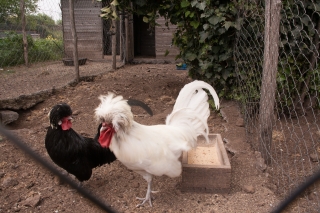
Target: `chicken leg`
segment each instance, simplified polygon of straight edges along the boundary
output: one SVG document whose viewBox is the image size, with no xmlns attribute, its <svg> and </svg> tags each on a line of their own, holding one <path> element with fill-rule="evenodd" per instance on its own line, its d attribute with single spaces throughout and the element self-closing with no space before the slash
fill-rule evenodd
<svg viewBox="0 0 320 213">
<path fill-rule="evenodd" d="M 148 201 L 151 207 L 152 207 L 152 200 L 151 193 L 156 193 L 159 191 L 153 191 L 151 190 L 152 186 L 152 175 L 148 173 L 143 171 L 141 171 L 137 172 L 137 173 L 141 174 L 146 181 L 147 181 L 148 185 L 146 194 L 145 198 L 141 198 L 137 197 L 136 199 L 143 201 L 142 202 L 142 203 L 137 205 L 136 207 L 139 207 L 143 205 Z"/>
</svg>

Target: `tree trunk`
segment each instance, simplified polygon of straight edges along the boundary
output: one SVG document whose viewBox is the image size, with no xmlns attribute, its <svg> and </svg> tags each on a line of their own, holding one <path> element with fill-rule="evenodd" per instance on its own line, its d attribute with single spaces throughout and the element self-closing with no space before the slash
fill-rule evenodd
<svg viewBox="0 0 320 213">
<path fill-rule="evenodd" d="M 270 153 L 272 142 L 273 115 L 275 103 L 276 84 L 276 80 L 278 60 L 279 32 L 280 18 L 281 0 L 266 0 L 265 19 L 265 34 L 264 59 L 262 80 L 261 91 L 260 108 L 259 113 L 259 141 L 260 149 L 262 156 L 267 164 L 271 164 L 271 153 Z"/>
<path fill-rule="evenodd" d="M 23 0 L 21 0 L 20 3 L 21 20 L 22 30 L 23 40 L 24 54 L 24 58 L 25 64 L 28 68 L 29 65 L 28 60 L 28 44 L 26 30 L 25 31 L 26 26 L 25 9 L 25 1 Z"/>
<path fill-rule="evenodd" d="M 69 11 L 70 19 L 71 31 L 73 39 L 73 47 L 74 45 L 73 52 L 73 57 L 75 73 L 75 82 L 77 82 L 77 84 L 80 80 L 79 67 L 78 55 L 77 40 L 77 36 L 75 23 L 74 10 L 74 0 L 69 0 Z"/>
</svg>

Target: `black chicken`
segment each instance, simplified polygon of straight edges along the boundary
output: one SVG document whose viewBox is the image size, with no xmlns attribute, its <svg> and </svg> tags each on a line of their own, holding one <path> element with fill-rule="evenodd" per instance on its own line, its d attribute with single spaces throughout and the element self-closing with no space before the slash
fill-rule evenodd
<svg viewBox="0 0 320 213">
<path fill-rule="evenodd" d="M 98 141 L 101 126 L 98 127 L 97 135 L 93 138 L 88 138 L 80 135 L 71 128 L 72 126 L 71 119 L 72 111 L 69 105 L 64 102 L 53 107 L 49 114 L 50 124 L 45 139 L 45 146 L 48 153 L 53 162 L 57 164 L 60 167 L 64 169 L 69 173 L 73 174 L 80 182 L 89 180 L 92 174 L 92 169 L 107 163 L 109 164 L 116 160 L 116 158 L 112 151 L 108 148 L 103 148 Z M 139 106 L 146 110 L 152 116 L 152 111 L 147 105 L 140 101 L 136 100 L 129 100 L 128 104 L 135 106 Z"/>
</svg>

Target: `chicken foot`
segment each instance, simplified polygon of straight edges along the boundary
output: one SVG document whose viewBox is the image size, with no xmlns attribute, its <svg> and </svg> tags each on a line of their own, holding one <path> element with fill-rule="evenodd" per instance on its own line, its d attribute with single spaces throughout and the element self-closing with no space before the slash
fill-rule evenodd
<svg viewBox="0 0 320 213">
<path fill-rule="evenodd" d="M 151 193 L 156 193 L 159 191 L 153 191 L 151 190 L 152 186 L 152 175 L 148 173 L 142 172 L 137 172 L 140 173 L 147 182 L 148 184 L 147 190 L 145 198 L 136 197 L 136 199 L 137 199 L 142 201 L 142 203 L 137 205 L 136 207 L 139 207 L 143 205 L 148 201 L 151 207 L 152 207 L 152 198 Z"/>
</svg>

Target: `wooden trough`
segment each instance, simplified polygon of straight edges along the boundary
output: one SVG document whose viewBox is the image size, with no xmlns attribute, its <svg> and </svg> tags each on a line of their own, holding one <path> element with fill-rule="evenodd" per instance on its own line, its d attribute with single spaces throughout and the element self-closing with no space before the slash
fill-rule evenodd
<svg viewBox="0 0 320 213">
<path fill-rule="evenodd" d="M 187 152 L 183 152 L 182 161 L 182 179 L 180 191 L 184 192 L 196 192 L 219 193 L 228 193 L 230 189 L 231 177 L 231 166 L 223 143 L 220 134 L 209 134 L 209 142 L 208 144 L 204 138 L 198 138 L 198 146 L 195 148 Z"/>
</svg>

